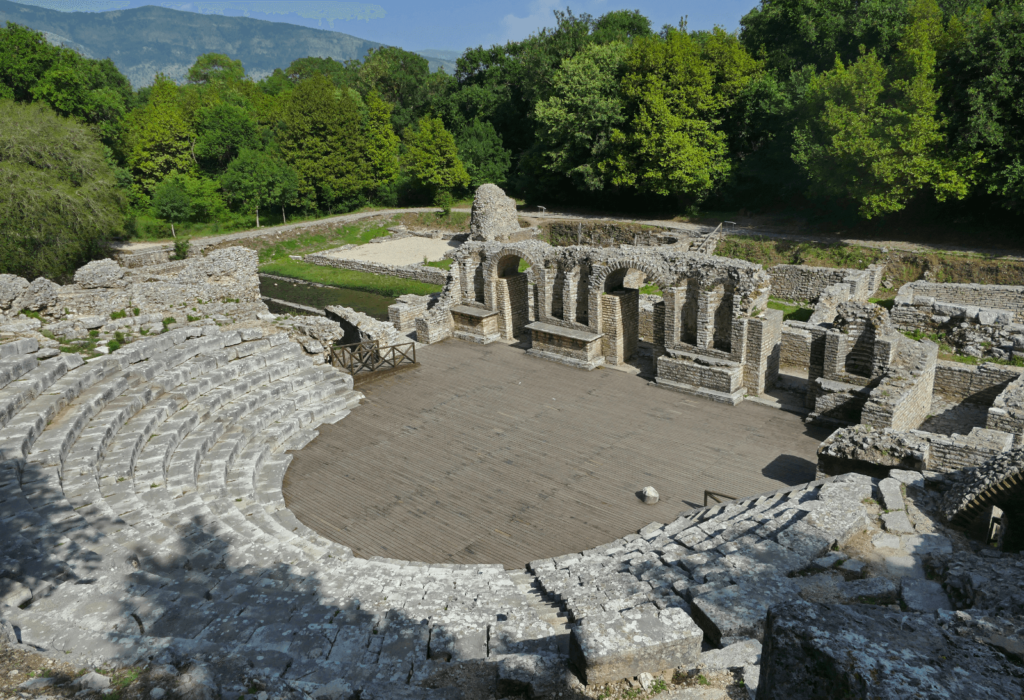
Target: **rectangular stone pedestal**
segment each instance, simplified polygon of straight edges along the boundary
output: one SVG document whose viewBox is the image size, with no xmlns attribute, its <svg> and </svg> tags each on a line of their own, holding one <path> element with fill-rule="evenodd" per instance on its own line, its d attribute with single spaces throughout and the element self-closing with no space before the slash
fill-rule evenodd
<svg viewBox="0 0 1024 700">
<path fill-rule="evenodd" d="M 704 357 L 694 354 L 670 350 L 670 354 L 657 358 L 656 385 L 735 405 L 742 401 L 747 393 L 743 383 L 743 366 L 735 362 Z"/>
<path fill-rule="evenodd" d="M 525 327 L 531 332 L 532 346 L 526 353 L 539 357 L 590 370 L 604 364 L 605 360 L 602 354 L 602 341 L 603 335 L 581 330 L 566 328 L 542 322 L 534 322 Z"/>
<path fill-rule="evenodd" d="M 453 337 L 483 344 L 488 344 L 500 338 L 499 325 L 499 312 L 468 306 L 459 305 L 451 308 L 451 312 L 454 324 Z"/>
</svg>

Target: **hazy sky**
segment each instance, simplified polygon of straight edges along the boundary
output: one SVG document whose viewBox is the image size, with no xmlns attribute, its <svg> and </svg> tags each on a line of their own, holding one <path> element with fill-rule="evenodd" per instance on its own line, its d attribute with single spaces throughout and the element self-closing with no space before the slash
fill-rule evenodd
<svg viewBox="0 0 1024 700">
<path fill-rule="evenodd" d="M 678 0 L 672 1 L 614 0 L 507 0 L 503 2 L 450 0 L 378 0 L 372 3 L 342 2 L 333 0 L 161 0 L 14 0 L 21 3 L 69 11 L 102 11 L 154 5 L 177 9 L 238 16 L 245 14 L 254 18 L 331 29 L 367 39 L 412 50 L 441 49 L 460 51 L 470 46 L 486 45 L 524 38 L 542 27 L 554 25 L 553 10 L 569 7 L 577 14 L 585 12 L 597 16 L 616 9 L 637 9 L 650 18 L 655 29 L 667 24 L 676 25 L 682 16 L 687 16 L 690 29 L 708 29 L 717 24 L 731 30 L 738 28 L 740 17 L 757 4 L 757 0 Z"/>
</svg>

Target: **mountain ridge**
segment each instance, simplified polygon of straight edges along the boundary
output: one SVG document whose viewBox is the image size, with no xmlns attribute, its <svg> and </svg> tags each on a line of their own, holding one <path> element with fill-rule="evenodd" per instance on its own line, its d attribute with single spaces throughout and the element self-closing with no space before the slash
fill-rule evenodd
<svg viewBox="0 0 1024 700">
<path fill-rule="evenodd" d="M 330 57 L 340 61 L 364 58 L 370 49 L 386 45 L 343 33 L 251 18 L 195 13 L 151 6 L 98 13 L 64 12 L 0 0 L 0 23 L 11 21 L 43 32 L 51 43 L 63 43 L 91 58 L 110 58 L 136 89 L 150 83 L 159 71 L 180 83 L 197 57 L 205 53 L 223 53 L 242 62 L 247 75 L 257 81 L 277 68 L 285 68 L 296 59 L 309 56 Z M 455 62 L 424 54 L 432 71 L 441 68 L 452 72 Z"/>
</svg>

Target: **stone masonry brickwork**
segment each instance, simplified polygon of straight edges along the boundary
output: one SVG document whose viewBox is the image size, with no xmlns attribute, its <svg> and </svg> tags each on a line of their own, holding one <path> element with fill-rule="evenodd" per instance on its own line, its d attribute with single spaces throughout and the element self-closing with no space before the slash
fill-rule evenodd
<svg viewBox="0 0 1024 700">
<path fill-rule="evenodd" d="M 486 241 L 498 241 L 505 240 L 521 231 L 515 200 L 507 196 L 502 189 L 493 184 L 484 184 L 477 188 L 471 212 L 470 225 L 470 234 L 473 240 Z"/>
</svg>

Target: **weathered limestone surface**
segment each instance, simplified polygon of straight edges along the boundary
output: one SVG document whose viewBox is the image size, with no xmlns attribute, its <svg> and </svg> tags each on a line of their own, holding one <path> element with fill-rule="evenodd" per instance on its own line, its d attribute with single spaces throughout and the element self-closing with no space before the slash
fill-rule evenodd
<svg viewBox="0 0 1024 700">
<path fill-rule="evenodd" d="M 494 241 L 507 240 L 510 235 L 520 231 L 515 200 L 505 195 L 504 191 L 495 184 L 484 184 L 477 188 L 471 212 L 470 231 L 473 240 Z"/>
<path fill-rule="evenodd" d="M 758 694 L 759 700 L 815 700 L 826 697 L 902 700 L 909 698 L 958 698 L 1001 699 L 1019 697 L 1024 690 L 1020 669 L 992 647 L 975 642 L 970 633 L 963 636 L 957 631 L 944 628 L 934 616 L 901 612 L 865 605 L 848 606 L 815 604 L 799 599 L 772 607 L 767 617 Z"/>
</svg>

